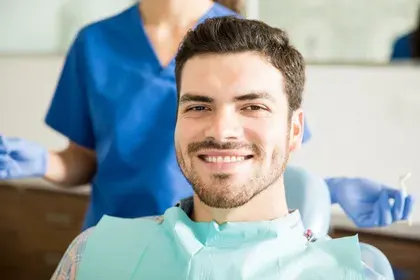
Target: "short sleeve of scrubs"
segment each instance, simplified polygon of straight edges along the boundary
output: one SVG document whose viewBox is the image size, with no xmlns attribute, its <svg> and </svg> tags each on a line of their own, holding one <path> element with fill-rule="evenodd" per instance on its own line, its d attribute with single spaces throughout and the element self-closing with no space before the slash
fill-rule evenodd
<svg viewBox="0 0 420 280">
<path fill-rule="evenodd" d="M 83 54 L 83 40 L 81 31 L 77 36 L 67 55 L 56 90 L 47 113 L 45 122 L 53 129 L 59 132 L 65 136 L 71 141 L 79 145 L 89 149 L 94 149 L 94 139 L 91 118 L 89 112 L 88 99 L 86 95 L 85 81 L 86 77 L 83 65 L 84 61 Z"/>
</svg>

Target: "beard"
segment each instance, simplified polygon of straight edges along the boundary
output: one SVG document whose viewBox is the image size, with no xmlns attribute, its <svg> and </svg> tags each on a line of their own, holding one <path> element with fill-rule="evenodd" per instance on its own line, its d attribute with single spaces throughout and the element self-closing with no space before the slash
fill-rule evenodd
<svg viewBox="0 0 420 280">
<path fill-rule="evenodd" d="M 282 176 L 286 167 L 289 157 L 288 145 L 289 141 L 289 134 L 286 140 L 287 145 L 283 152 L 275 151 L 270 155 L 264 155 L 261 148 L 254 144 L 241 144 L 234 142 L 223 143 L 221 144 L 211 140 L 202 142 L 196 142 L 188 145 L 187 156 L 191 159 L 188 167 L 185 160 L 178 146 L 176 148 L 176 155 L 179 166 L 182 172 L 191 185 L 195 193 L 204 204 L 212 208 L 227 209 L 237 208 L 246 204 L 256 196 L 268 188 Z M 254 168 L 251 173 L 240 181 L 244 183 L 234 182 L 238 180 L 231 177 L 237 178 L 237 174 L 221 173 L 212 174 L 210 179 L 200 177 L 192 162 L 193 158 L 196 157 L 197 152 L 204 149 L 225 150 L 245 149 L 251 151 L 254 155 L 252 159 Z M 270 157 L 269 164 L 265 164 L 264 158 Z"/>
</svg>

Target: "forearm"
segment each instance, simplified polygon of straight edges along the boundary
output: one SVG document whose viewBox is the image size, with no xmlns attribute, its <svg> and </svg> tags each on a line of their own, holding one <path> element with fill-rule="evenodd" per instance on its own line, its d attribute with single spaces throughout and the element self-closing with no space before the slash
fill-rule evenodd
<svg viewBox="0 0 420 280">
<path fill-rule="evenodd" d="M 46 180 L 57 185 L 66 186 L 70 187 L 83 185 L 89 183 L 93 177 L 96 171 L 96 157 L 94 152 L 71 143 L 67 149 L 59 152 L 49 152 L 47 171 L 44 177 Z"/>
</svg>

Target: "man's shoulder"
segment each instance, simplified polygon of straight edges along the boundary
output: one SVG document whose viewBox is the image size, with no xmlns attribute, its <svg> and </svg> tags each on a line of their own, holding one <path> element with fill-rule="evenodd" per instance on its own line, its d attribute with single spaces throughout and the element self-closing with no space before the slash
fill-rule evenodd
<svg viewBox="0 0 420 280">
<path fill-rule="evenodd" d="M 326 263 L 325 256 L 327 255 L 330 260 L 332 265 L 331 267 L 338 267 L 343 272 L 347 274 L 350 272 L 350 274 L 355 273 L 360 275 L 361 279 L 378 280 L 382 280 L 386 279 L 363 262 L 358 234 L 353 236 L 350 236 L 338 238 L 332 238 L 328 236 L 318 239 L 314 239 L 312 243 L 316 249 L 314 252 L 321 257 L 316 260 Z"/>
<path fill-rule="evenodd" d="M 153 221 L 157 225 L 162 223 L 164 219 L 164 216 L 154 216 L 138 218 L 130 219 L 120 218 L 109 216 L 104 216 L 97 225 L 90 228 L 86 230 L 81 233 L 73 240 L 68 249 L 68 253 L 71 257 L 75 255 L 75 259 L 80 259 L 80 257 L 83 253 L 86 247 L 86 245 L 90 237 L 95 234 L 99 227 L 101 227 L 104 223 L 104 221 L 108 221 L 112 220 L 113 223 L 116 222 L 120 224 L 120 225 L 132 223 L 140 223 L 142 224 L 149 221 Z M 118 228 L 119 232 L 122 228 Z"/>
<path fill-rule="evenodd" d="M 114 233 L 123 232 L 129 232 L 131 231 L 127 228 L 132 225 L 142 225 L 145 230 L 149 225 L 152 229 L 154 225 L 160 225 L 163 221 L 163 216 L 155 216 L 131 219 L 127 219 L 108 216 L 104 216 L 97 225 L 86 230 L 81 233 L 71 242 L 53 276 L 51 279 L 57 280 L 60 279 L 75 279 L 76 274 L 79 269 L 82 260 L 86 253 L 86 249 L 90 240 L 96 240 L 95 236 L 100 237 L 103 235 L 114 235 Z M 122 235 L 113 242 L 130 242 L 130 240 L 124 240 Z M 106 238 L 110 236 L 105 236 Z"/>
<path fill-rule="evenodd" d="M 358 236 L 354 236 L 343 237 L 334 239 L 328 238 L 322 238 L 308 244 L 306 253 L 307 253 L 306 257 L 317 263 L 319 267 L 323 266 L 326 270 L 319 272 L 328 273 L 333 272 L 338 275 L 340 273 L 348 274 L 363 275 L 362 260 Z M 339 279 L 348 279 L 346 278 L 336 278 Z"/>
<path fill-rule="evenodd" d="M 89 228 L 82 232 L 73 240 L 69 246 L 65 255 L 68 260 L 74 263 L 75 263 L 79 262 L 84 251 L 86 247 L 86 244 L 89 238 L 92 234 L 94 232 L 95 226 L 90 228 Z"/>
<path fill-rule="evenodd" d="M 92 233 L 95 227 L 93 227 L 86 230 L 81 233 L 71 242 L 53 275 L 50 280 L 74 279 L 76 278 L 76 274 L 84 252 L 88 238 Z"/>
</svg>

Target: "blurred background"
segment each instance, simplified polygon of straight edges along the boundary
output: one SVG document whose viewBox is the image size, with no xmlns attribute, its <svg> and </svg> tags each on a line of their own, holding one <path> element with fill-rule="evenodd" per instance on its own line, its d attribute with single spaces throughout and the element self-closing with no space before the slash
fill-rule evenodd
<svg viewBox="0 0 420 280">
<path fill-rule="evenodd" d="M 305 166 L 324 176 L 358 176 L 371 178 L 397 187 L 399 175 L 412 172 L 413 176 L 407 184 L 411 193 L 420 201 L 420 68 L 412 58 L 401 58 L 396 41 L 415 30 L 420 18 L 418 0 L 248 0 L 243 15 L 259 19 L 288 31 L 292 42 L 304 55 L 308 63 L 308 79 L 304 106 L 313 135 L 312 139 L 291 159 L 294 163 Z M 0 0 L 0 132 L 6 135 L 23 137 L 46 145 L 52 149 L 64 148 L 67 143 L 65 139 L 48 128 L 43 121 L 58 79 L 66 52 L 78 30 L 86 24 L 114 14 L 133 4 L 132 0 L 40 0 L 36 1 Z M 89 196 L 89 186 L 67 191 L 38 180 L 22 180 L 5 184 L 0 189 L 0 279 L 48 279 L 71 240 L 79 233 Z M 406 223 L 396 224 L 386 228 L 365 230 L 356 229 L 340 209 L 334 208 L 332 232 L 358 232 L 364 238 L 385 252 L 395 268 L 397 279 L 420 279 L 420 206 L 414 210 L 413 224 L 410 228 Z"/>
<path fill-rule="evenodd" d="M 310 63 L 326 63 L 340 64 L 344 63 L 359 64 L 388 64 L 395 39 L 413 30 L 416 26 L 418 18 L 418 0 L 377 0 L 367 1 L 357 0 L 351 1 L 339 0 L 335 1 L 327 0 L 247 0 L 244 12 L 248 17 L 261 19 L 272 25 L 280 27 L 288 31 L 294 43 Z M 113 15 L 136 2 L 132 0 L 113 1 L 109 0 L 60 0 L 56 1 L 46 0 L 40 0 L 35 3 L 28 3 L 22 0 L 2 0 L 0 4 L 0 16 L 1 20 L 0 31 L 1 36 L 0 51 L 3 55 L 59 55 L 64 54 L 79 29 L 89 23 Z"/>
</svg>

